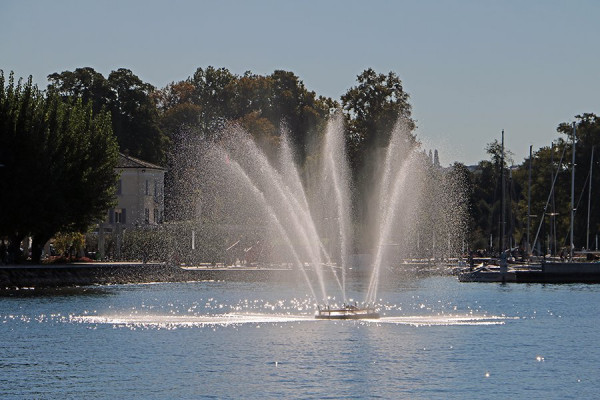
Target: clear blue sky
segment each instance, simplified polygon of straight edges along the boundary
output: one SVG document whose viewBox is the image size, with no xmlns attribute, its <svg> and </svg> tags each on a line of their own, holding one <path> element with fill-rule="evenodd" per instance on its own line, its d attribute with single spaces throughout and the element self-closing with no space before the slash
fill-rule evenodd
<svg viewBox="0 0 600 400">
<path fill-rule="evenodd" d="M 418 125 L 417 135 L 427 149 L 438 148 L 443 165 L 456 161 L 473 164 L 487 156 L 483 148 L 506 130 L 506 146 L 513 152 L 516 164 L 522 162 L 531 143 L 537 149 L 557 137 L 556 126 L 583 112 L 600 113 L 600 1 L 525 1 L 237 1 L 155 1 L 151 0 L 87 1 L 62 1 L 0 0 L 0 68 L 24 77 L 31 74 L 40 86 L 45 87 L 47 74 L 89 66 L 106 75 L 116 68 L 129 68 L 142 79 L 158 87 L 187 78 L 199 67 L 225 67 L 238 75 L 248 70 L 260 74 L 269 74 L 276 69 L 290 70 L 297 74 L 309 90 L 338 99 L 347 89 L 356 84 L 356 76 L 368 66 L 382 72 L 394 71 L 400 76 L 408 93 Z"/>
</svg>

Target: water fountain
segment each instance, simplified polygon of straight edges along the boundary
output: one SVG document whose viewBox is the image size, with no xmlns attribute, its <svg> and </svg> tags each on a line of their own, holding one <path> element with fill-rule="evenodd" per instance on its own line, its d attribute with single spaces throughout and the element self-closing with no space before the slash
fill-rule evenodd
<svg viewBox="0 0 600 400">
<path fill-rule="evenodd" d="M 339 114 L 330 119 L 319 145 L 318 159 L 305 163 L 302 176 L 286 131 L 281 133 L 278 155 L 273 155 L 261 148 L 248 132 L 238 126 L 229 126 L 218 143 L 203 143 L 198 146 L 188 146 L 194 154 L 182 155 L 196 157 L 197 162 L 188 168 L 202 188 L 191 193 L 200 193 L 204 208 L 214 211 L 217 203 L 224 218 L 231 218 L 234 224 L 259 225 L 263 226 L 262 241 L 268 245 L 271 258 L 283 263 L 291 263 L 302 275 L 317 306 L 316 317 L 322 319 L 377 318 L 378 287 L 384 270 L 427 243 L 429 252 L 435 251 L 436 236 L 448 238 L 446 251 L 450 252 L 461 227 L 460 216 L 450 218 L 460 207 L 460 197 L 431 179 L 432 162 L 409 140 L 410 129 L 402 119 L 398 121 L 386 149 L 382 152 L 375 175 L 379 177 L 369 188 L 372 214 L 362 232 L 373 239 L 369 245 L 372 257 L 368 290 L 361 304 L 346 297 L 347 274 L 351 267 L 351 254 L 355 245 L 352 223 L 351 179 L 345 146 L 343 117 Z M 420 239 L 420 235 L 433 236 L 432 240 Z M 342 306 L 334 302 L 340 298 Z"/>
</svg>

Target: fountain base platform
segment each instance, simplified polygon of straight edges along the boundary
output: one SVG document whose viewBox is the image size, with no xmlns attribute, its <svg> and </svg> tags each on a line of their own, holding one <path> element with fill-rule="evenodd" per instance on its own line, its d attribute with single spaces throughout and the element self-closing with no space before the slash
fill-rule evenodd
<svg viewBox="0 0 600 400">
<path fill-rule="evenodd" d="M 376 309 L 370 307 L 362 308 L 352 305 L 348 305 L 341 308 L 330 308 L 329 306 L 321 307 L 319 306 L 315 315 L 315 319 L 338 319 L 342 320 L 347 319 L 379 319 L 380 316 Z"/>
</svg>

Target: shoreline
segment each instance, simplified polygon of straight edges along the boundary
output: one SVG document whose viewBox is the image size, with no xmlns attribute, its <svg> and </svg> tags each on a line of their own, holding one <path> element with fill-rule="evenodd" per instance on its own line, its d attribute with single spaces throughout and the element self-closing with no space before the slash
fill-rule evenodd
<svg viewBox="0 0 600 400">
<path fill-rule="evenodd" d="M 293 270 L 282 268 L 250 267 L 211 267 L 207 266 L 195 267 L 182 267 L 156 262 L 101 262 L 95 263 L 75 262 L 67 264 L 56 264 L 44 265 L 28 264 L 0 266 L 0 291 L 22 287 L 46 288 L 51 287 L 105 285 L 139 283 L 201 281 L 208 280 L 258 280 L 276 278 L 281 275 L 288 275 Z"/>
<path fill-rule="evenodd" d="M 61 264 L 17 264 L 0 266 L 0 292 L 17 288 L 46 288 L 76 286 L 87 286 L 165 282 L 218 281 L 229 281 L 236 282 L 304 280 L 301 271 L 286 264 L 268 264 L 232 265 L 199 263 L 195 265 L 175 265 L 162 262 L 76 262 Z M 384 273 L 401 274 L 408 276 L 451 275 L 451 271 L 448 267 L 432 266 L 426 268 L 419 264 L 403 264 L 392 271 L 388 270 Z M 350 268 L 347 274 L 357 277 L 370 276 L 371 270 L 367 268 Z"/>
</svg>

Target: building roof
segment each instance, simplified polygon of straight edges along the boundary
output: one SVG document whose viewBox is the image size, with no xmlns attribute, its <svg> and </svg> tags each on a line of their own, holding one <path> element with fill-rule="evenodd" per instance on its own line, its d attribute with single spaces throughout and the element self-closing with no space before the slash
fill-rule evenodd
<svg viewBox="0 0 600 400">
<path fill-rule="evenodd" d="M 123 169 L 128 168 L 139 168 L 152 169 L 165 170 L 165 168 L 139 159 L 119 152 L 119 159 L 117 164 L 117 168 Z"/>
</svg>

